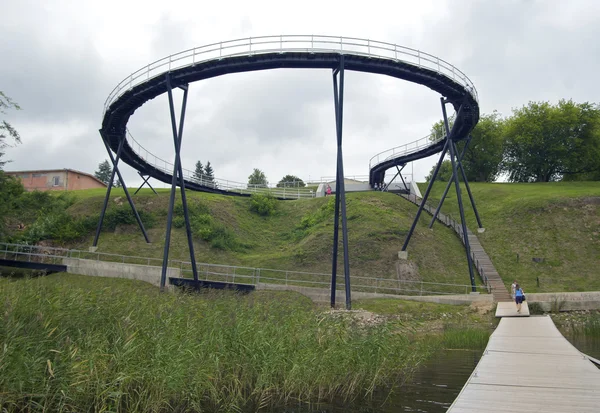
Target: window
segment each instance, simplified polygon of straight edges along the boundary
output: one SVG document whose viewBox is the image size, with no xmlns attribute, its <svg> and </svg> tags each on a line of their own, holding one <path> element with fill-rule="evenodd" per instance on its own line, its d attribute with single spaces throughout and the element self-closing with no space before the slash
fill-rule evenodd
<svg viewBox="0 0 600 413">
<path fill-rule="evenodd" d="M 53 186 L 59 186 L 60 182 L 60 177 L 58 176 L 54 176 L 53 179 Z"/>
<path fill-rule="evenodd" d="M 21 173 L 20 178 L 25 179 L 29 178 L 29 174 L 22 174 Z"/>
<path fill-rule="evenodd" d="M 33 179 L 34 178 L 41 177 L 45 176 L 45 174 L 38 173 L 36 174 L 32 174 Z"/>
</svg>

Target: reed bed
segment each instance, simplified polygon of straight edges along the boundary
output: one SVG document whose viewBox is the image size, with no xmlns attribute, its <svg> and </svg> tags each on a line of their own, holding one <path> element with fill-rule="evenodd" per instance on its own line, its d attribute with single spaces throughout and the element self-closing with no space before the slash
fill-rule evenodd
<svg viewBox="0 0 600 413">
<path fill-rule="evenodd" d="M 375 391 L 406 379 L 439 345 L 439 340 L 406 338 L 396 333 L 386 323 L 365 327 L 357 326 L 351 319 L 330 316 L 302 296 L 289 293 L 261 292 L 244 295 L 228 292 L 187 295 L 182 293 L 161 294 L 154 288 L 135 281 L 95 278 L 64 274 L 45 277 L 14 279 L 0 277 L 0 408 L 4 412 L 28 411 L 95 412 L 152 412 L 175 411 L 206 412 L 255 411 L 298 401 L 348 400 L 367 397 Z"/>
</svg>

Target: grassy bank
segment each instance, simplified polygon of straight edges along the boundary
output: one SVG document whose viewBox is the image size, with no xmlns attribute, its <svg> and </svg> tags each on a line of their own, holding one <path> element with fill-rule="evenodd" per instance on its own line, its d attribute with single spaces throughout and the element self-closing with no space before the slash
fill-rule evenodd
<svg viewBox="0 0 600 413">
<path fill-rule="evenodd" d="M 583 291 L 600 290 L 600 278 L 596 276 L 600 251 L 600 182 L 571 182 L 563 183 L 508 184 L 504 183 L 474 183 L 470 185 L 486 232 L 477 236 L 508 287 L 515 277 L 530 292 Z M 443 208 L 443 212 L 450 213 L 456 220 L 459 216 L 455 194 L 451 190 Z M 445 187 L 445 183 L 436 183 L 432 191 L 432 205 L 436 205 Z M 474 231 L 478 226 L 469 204 L 466 209 L 468 227 Z M 424 220 L 431 219 L 427 213 Z M 435 231 L 442 226 L 437 225 Z"/>
<path fill-rule="evenodd" d="M 331 271 L 333 230 L 334 197 L 289 201 L 274 201 L 274 208 L 271 215 L 262 216 L 252 210 L 252 200 L 248 198 L 230 197 L 189 191 L 188 196 L 192 221 L 196 258 L 198 262 L 326 273 Z M 397 256 L 415 213 L 415 207 L 394 194 L 376 192 L 348 193 L 347 207 L 351 275 L 443 283 L 468 284 L 468 272 L 461 243 L 450 229 L 444 229 L 433 233 L 420 224 L 412 240 L 409 261 L 398 262 Z M 29 202 L 21 202 L 22 207 L 14 212 L 13 223 L 16 228 L 18 217 L 26 227 L 25 231 L 13 230 L 14 241 L 41 242 L 85 250 L 91 245 L 103 197 L 102 190 L 75 191 L 54 210 L 43 209 L 50 202 L 43 195 Z M 121 189 L 114 189 L 112 195 L 99 245 L 99 252 L 162 258 L 168 205 L 168 191 L 160 190 L 158 196 L 144 189 L 134 198 L 153 243 L 145 244 Z M 181 204 L 175 210 L 170 256 L 175 259 L 189 259 Z M 33 210 L 30 214 L 23 214 L 24 208 Z M 344 262 L 340 258 L 340 271 Z"/>
<path fill-rule="evenodd" d="M 139 282 L 61 274 L 35 278 L 13 279 L 0 277 L 0 349 L 0 406 L 7 411 L 186 411 L 253 411 L 294 400 L 327 400 L 334 397 L 350 399 L 366 397 L 376 389 L 386 388 L 405 379 L 437 349 L 445 345 L 473 347 L 472 333 L 466 330 L 458 345 L 455 331 L 478 320 L 485 331 L 488 323 L 468 307 L 424 305 L 420 316 L 415 312 L 410 320 L 401 311 L 415 305 L 405 302 L 400 309 L 387 302 L 364 302 L 357 306 L 382 308 L 381 314 L 372 322 L 364 322 L 364 312 L 342 313 L 315 307 L 308 299 L 292 293 L 258 292 L 243 296 L 232 293 L 209 293 L 197 295 L 161 294 L 154 288 Z M 440 313 L 455 321 L 439 324 Z"/>
</svg>

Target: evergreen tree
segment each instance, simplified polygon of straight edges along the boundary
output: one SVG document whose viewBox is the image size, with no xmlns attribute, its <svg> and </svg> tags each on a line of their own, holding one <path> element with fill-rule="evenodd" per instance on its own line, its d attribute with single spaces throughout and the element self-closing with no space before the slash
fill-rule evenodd
<svg viewBox="0 0 600 413">
<path fill-rule="evenodd" d="M 203 165 L 201 161 L 197 161 L 193 175 L 194 179 L 200 182 L 204 180 L 205 179 L 204 177 L 205 173 Z"/>
<path fill-rule="evenodd" d="M 206 180 L 211 186 L 215 187 L 214 172 L 209 160 L 207 163 L 205 169 L 205 176 Z"/>
<path fill-rule="evenodd" d="M 112 169 L 108 161 L 109 160 L 106 160 L 98 165 L 98 169 L 94 174 L 95 177 L 106 184 L 107 185 L 109 184 L 112 173 Z"/>
</svg>

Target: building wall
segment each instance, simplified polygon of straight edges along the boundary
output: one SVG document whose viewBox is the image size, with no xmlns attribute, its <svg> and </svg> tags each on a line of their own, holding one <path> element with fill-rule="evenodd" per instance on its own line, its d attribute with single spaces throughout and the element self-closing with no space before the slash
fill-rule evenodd
<svg viewBox="0 0 600 413">
<path fill-rule="evenodd" d="M 27 191 L 40 190 L 38 191 L 57 190 L 65 190 L 66 177 L 67 175 L 66 171 L 38 172 L 32 171 L 34 172 L 16 173 L 18 174 L 8 173 L 19 178 Z"/>
<path fill-rule="evenodd" d="M 105 188 L 106 186 L 100 183 L 94 179 L 86 175 L 82 175 L 75 172 L 69 171 L 67 179 L 67 190 L 75 190 L 97 188 Z"/>
<path fill-rule="evenodd" d="M 7 172 L 7 174 L 14 176 L 20 179 L 27 191 L 32 191 L 37 190 L 41 191 L 58 190 L 74 190 L 96 188 L 105 188 L 106 186 L 89 176 L 70 170 L 58 170 L 54 171 L 37 171 L 15 172 Z"/>
</svg>

